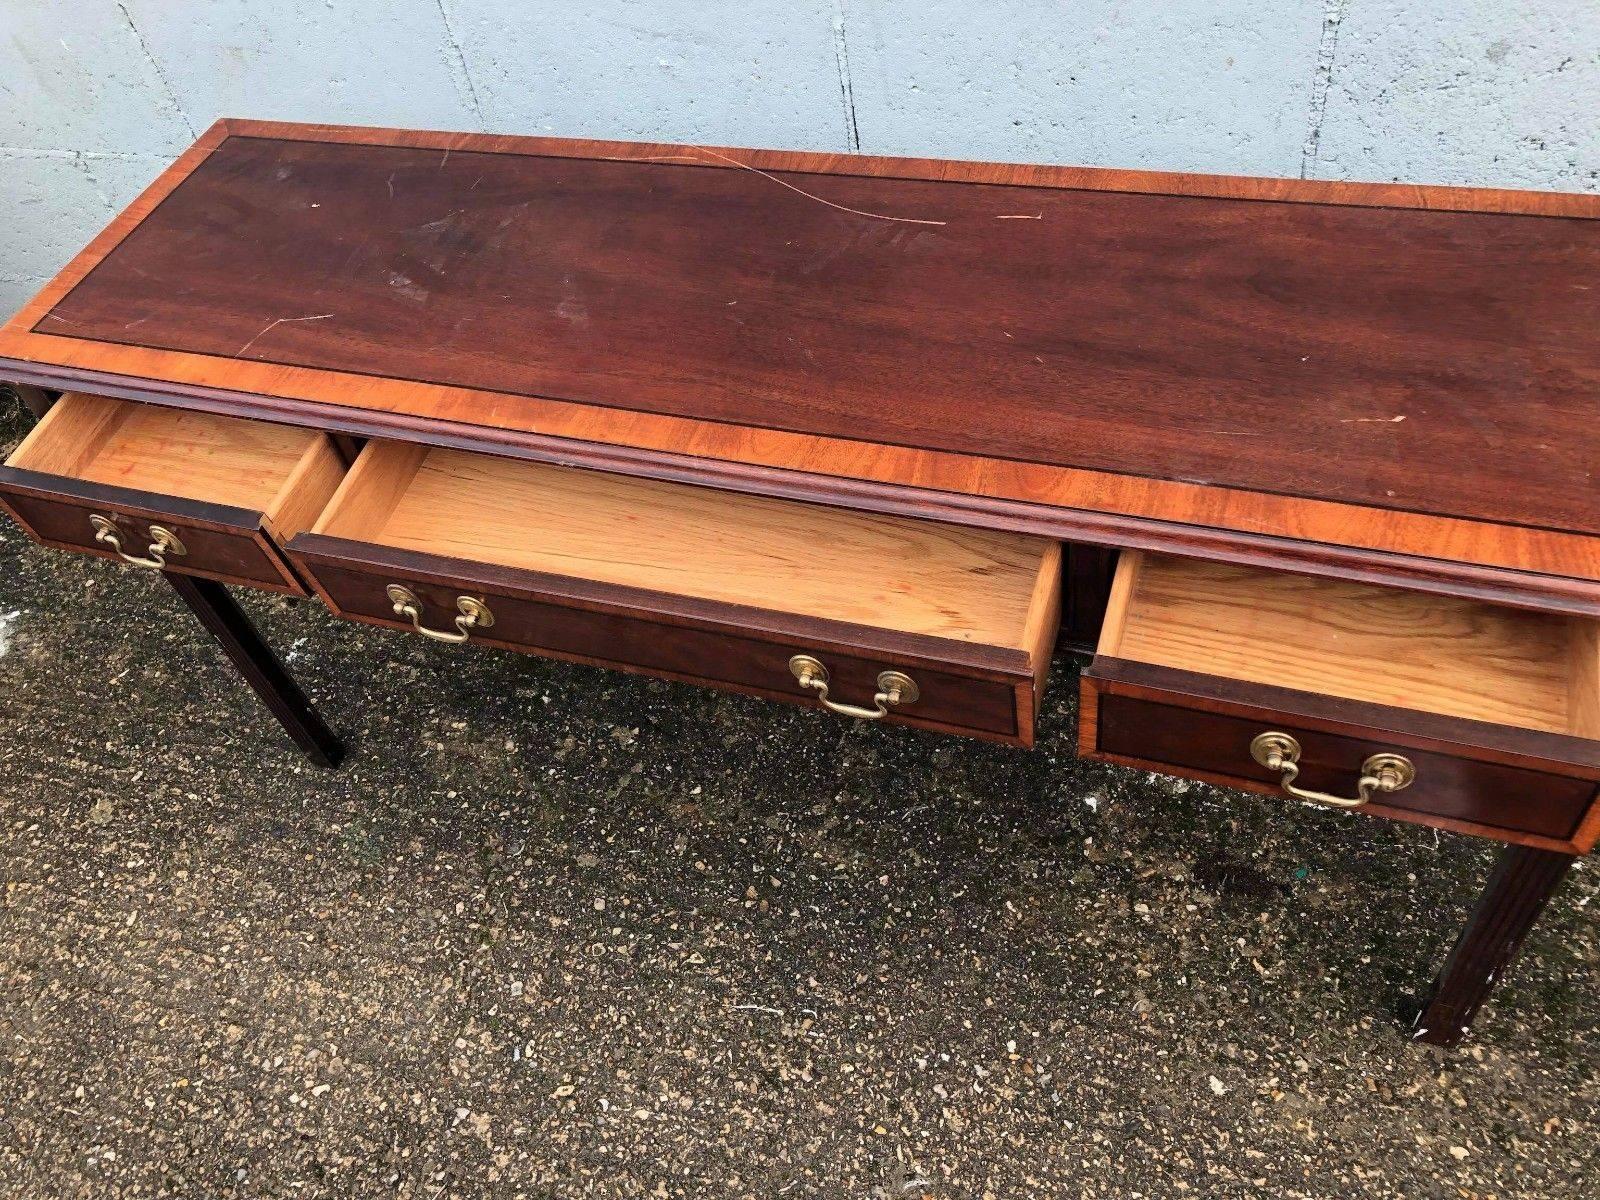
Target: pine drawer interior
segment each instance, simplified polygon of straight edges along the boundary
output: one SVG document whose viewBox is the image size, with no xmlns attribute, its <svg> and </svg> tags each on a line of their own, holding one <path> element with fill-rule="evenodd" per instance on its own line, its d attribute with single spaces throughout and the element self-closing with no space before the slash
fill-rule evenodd
<svg viewBox="0 0 1600 1200">
<path fill-rule="evenodd" d="M 1122 556 L 1098 650 L 1100 656 L 1516 727 L 1600 739 L 1600 624 L 1596 620 L 1494 606 L 1467 599 L 1129 551 Z"/>
<path fill-rule="evenodd" d="M 316 526 L 315 533 L 418 552 L 914 633 L 1028 650 L 1037 663 L 1051 653 L 1059 583 L 1059 544 L 1046 539 L 861 512 L 451 450 L 375 441 L 367 446 Z"/>
<path fill-rule="evenodd" d="M 94 483 L 239 508 L 262 514 L 282 540 L 309 526 L 326 503 L 343 472 L 327 436 L 319 431 L 76 393 L 63 394 L 7 460 L 6 466 Z"/>
</svg>

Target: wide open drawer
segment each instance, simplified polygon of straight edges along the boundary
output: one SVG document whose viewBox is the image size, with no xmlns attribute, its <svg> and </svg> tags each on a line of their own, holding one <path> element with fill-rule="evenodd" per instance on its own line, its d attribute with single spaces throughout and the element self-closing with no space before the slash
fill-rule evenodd
<svg viewBox="0 0 1600 1200">
<path fill-rule="evenodd" d="M 802 704 L 843 706 L 845 713 L 1028 745 L 1056 628 L 1060 546 L 1050 541 L 453 451 L 374 441 L 368 445 L 315 528 L 291 541 L 289 555 L 338 614 L 370 623 L 712 685 Z"/>
<path fill-rule="evenodd" d="M 326 435 L 315 431 L 69 392 L 61 397 L 0 469 L 0 496 L 23 528 L 38 542 L 140 565 L 299 594 L 306 591 L 276 547 L 309 524 L 328 502 L 344 473 L 343 464 Z"/>
<path fill-rule="evenodd" d="M 1148 554 L 1123 554 L 1096 657 L 1081 683 L 1080 750 L 1087 756 L 1261 792 L 1310 791 L 1323 802 L 1526 844 L 1586 853 L 1600 829 L 1595 801 L 1600 766 L 1600 626 L 1590 620 L 1509 609 L 1461 599 Z"/>
</svg>

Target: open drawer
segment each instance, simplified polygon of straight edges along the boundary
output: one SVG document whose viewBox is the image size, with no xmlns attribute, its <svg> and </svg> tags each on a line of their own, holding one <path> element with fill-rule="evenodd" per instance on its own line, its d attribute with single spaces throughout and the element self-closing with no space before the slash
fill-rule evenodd
<svg viewBox="0 0 1600 1200">
<path fill-rule="evenodd" d="M 305 590 L 276 547 L 311 523 L 329 500 L 345 470 L 327 435 L 315 431 L 81 394 L 63 394 L 0 469 L 0 497 L 28 534 L 45 545 L 90 553 L 138 565 L 305 595 Z"/>
<path fill-rule="evenodd" d="M 1121 558 L 1096 657 L 1081 683 L 1080 749 L 1086 756 L 1261 792 L 1273 792 L 1545 848 L 1587 852 L 1600 829 L 1595 799 L 1600 770 L 1600 625 L 1592 620 L 1510 609 L 1463 599 L 1129 551 Z"/>
<path fill-rule="evenodd" d="M 370 623 L 710 685 L 864 716 L 1018 744 L 1032 744 L 1036 703 L 1056 630 L 1060 547 L 1051 541 L 448 450 L 374 441 L 368 445 L 313 530 L 292 539 L 289 555 L 338 614 Z"/>
</svg>

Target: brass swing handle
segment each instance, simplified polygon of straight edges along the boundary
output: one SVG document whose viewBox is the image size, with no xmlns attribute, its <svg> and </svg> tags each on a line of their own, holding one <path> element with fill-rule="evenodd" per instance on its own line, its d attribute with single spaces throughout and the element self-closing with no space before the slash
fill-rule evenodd
<svg viewBox="0 0 1600 1200">
<path fill-rule="evenodd" d="M 469 595 L 461 595 L 456 599 L 459 612 L 454 621 L 456 633 L 444 632 L 428 628 L 421 623 L 423 604 L 410 589 L 398 584 L 389 584 L 386 591 L 396 616 L 408 618 L 416 632 L 434 640 L 454 644 L 467 642 L 473 628 L 486 628 L 494 624 L 494 616 L 485 602 Z"/>
<path fill-rule="evenodd" d="M 90 523 L 95 532 L 95 542 L 107 545 L 126 563 L 151 569 L 162 570 L 167 569 L 166 555 L 183 556 L 188 552 L 176 533 L 162 526 L 151 524 L 148 528 L 152 540 L 147 549 L 148 558 L 131 555 L 124 549 L 119 530 L 111 518 L 95 513 L 89 516 Z"/>
<path fill-rule="evenodd" d="M 882 671 L 877 678 L 878 690 L 874 697 L 874 709 L 840 703 L 829 698 L 829 671 L 819 660 L 807 655 L 795 655 L 789 661 L 789 668 L 801 687 L 814 690 L 821 705 L 830 711 L 842 715 L 867 720 L 878 720 L 888 715 L 892 706 L 916 703 L 920 694 L 918 686 L 913 679 L 901 672 L 890 670 Z"/>
<path fill-rule="evenodd" d="M 1292 736 L 1279 732 L 1263 732 L 1253 739 L 1250 748 L 1252 758 L 1266 769 L 1280 773 L 1282 791 L 1293 797 L 1333 808 L 1352 809 L 1366 805 L 1376 794 L 1397 792 L 1409 786 L 1416 778 L 1415 765 L 1406 757 L 1392 753 L 1381 753 L 1370 756 L 1362 763 L 1357 798 L 1340 797 L 1299 787 L 1294 783 L 1299 773 L 1300 744 Z"/>
</svg>

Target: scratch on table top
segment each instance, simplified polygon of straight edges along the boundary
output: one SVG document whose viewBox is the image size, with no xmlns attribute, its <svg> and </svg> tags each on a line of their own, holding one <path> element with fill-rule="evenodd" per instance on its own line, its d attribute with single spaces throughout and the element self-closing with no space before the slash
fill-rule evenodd
<svg viewBox="0 0 1600 1200">
<path fill-rule="evenodd" d="M 1366 417 L 1341 419 L 1338 423 L 1364 423 L 1395 424 L 1403 422 L 1407 419 L 1405 414 L 1389 417 Z"/>
<path fill-rule="evenodd" d="M 660 162 L 681 161 L 706 163 L 709 158 L 758 175 L 807 198 L 840 211 L 869 218 L 916 225 L 943 226 L 949 223 L 943 220 L 903 217 L 862 210 L 839 204 L 804 190 L 766 171 L 756 168 L 713 150 L 705 149 L 700 152 L 689 154 L 642 156 L 599 156 L 601 161 L 632 162 Z"/>
<path fill-rule="evenodd" d="M 286 317 L 276 319 L 265 326 L 242 346 L 233 357 L 240 357 L 262 337 L 278 326 L 285 323 L 316 321 L 333 317 L 334 313 L 325 313 L 298 317 Z"/>
<path fill-rule="evenodd" d="M 1042 220 L 1043 216 L 1042 212 L 1037 214 L 997 214 L 994 219 L 1007 220 Z"/>
</svg>

